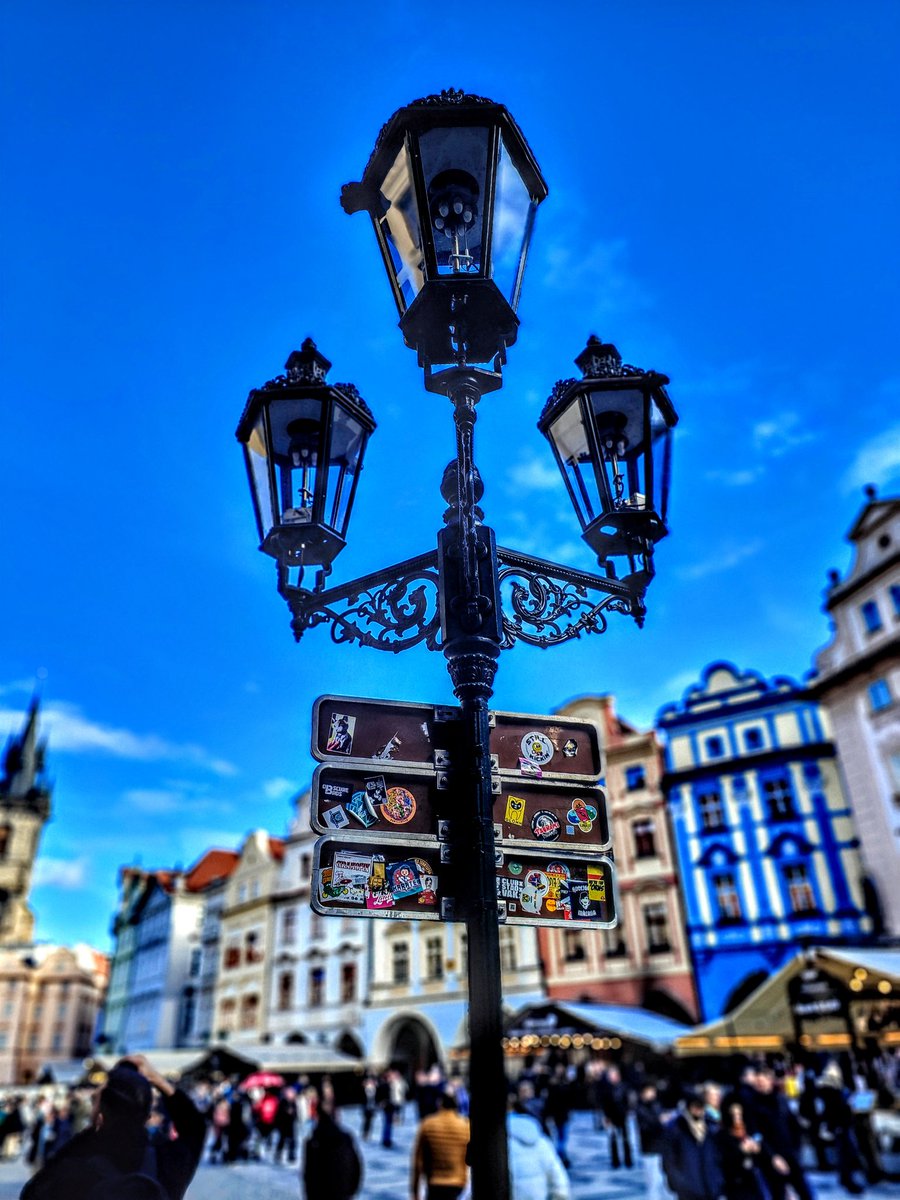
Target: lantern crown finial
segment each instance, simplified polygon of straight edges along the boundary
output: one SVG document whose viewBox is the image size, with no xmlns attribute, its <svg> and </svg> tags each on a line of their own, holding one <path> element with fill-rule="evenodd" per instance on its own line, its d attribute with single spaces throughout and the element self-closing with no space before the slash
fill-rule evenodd
<svg viewBox="0 0 900 1200">
<path fill-rule="evenodd" d="M 317 349 L 316 344 L 311 337 L 306 337 L 303 342 L 300 351 L 295 350 L 289 356 L 285 364 L 285 368 L 291 382 L 323 382 L 332 364 Z"/>
</svg>

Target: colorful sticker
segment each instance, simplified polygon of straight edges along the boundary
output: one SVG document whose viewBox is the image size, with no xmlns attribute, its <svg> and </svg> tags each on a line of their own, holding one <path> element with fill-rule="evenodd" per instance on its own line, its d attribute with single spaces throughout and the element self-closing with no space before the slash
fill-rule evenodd
<svg viewBox="0 0 900 1200">
<path fill-rule="evenodd" d="M 418 899 L 419 905 L 434 905 L 437 901 L 438 877 L 432 873 L 431 864 L 426 860 L 417 857 L 412 860 L 419 870 L 423 890 Z"/>
<path fill-rule="evenodd" d="M 574 739 L 570 738 L 563 744 L 563 755 L 567 758 L 572 758 L 576 756 L 578 747 L 577 743 Z"/>
<path fill-rule="evenodd" d="M 540 913 L 544 899 L 550 889 L 550 882 L 546 873 L 538 869 L 529 869 L 524 878 L 519 898 L 523 911 L 531 913 L 536 915 Z"/>
<path fill-rule="evenodd" d="M 322 814 L 323 823 L 329 828 L 334 830 L 338 830 L 349 825 L 349 819 L 343 806 L 339 804 L 335 807 L 327 810 Z"/>
<path fill-rule="evenodd" d="M 604 873 L 600 867 L 587 867 L 587 882 L 589 898 L 593 901 L 605 902 L 606 898 L 606 881 Z"/>
<path fill-rule="evenodd" d="M 557 913 L 570 920 L 572 914 L 569 886 L 570 870 L 564 863 L 555 862 L 548 865 L 546 873 L 550 881 L 546 902 L 548 911 L 552 913 Z"/>
<path fill-rule="evenodd" d="M 381 814 L 389 822 L 396 825 L 406 824 L 412 819 L 416 811 L 416 799 L 408 789 L 398 786 L 387 789 L 385 798 L 381 804 Z"/>
<path fill-rule="evenodd" d="M 571 880 L 569 885 L 572 903 L 573 917 L 577 920 L 603 920 L 604 916 L 600 902 L 592 899 L 589 893 L 589 885 L 587 880 Z"/>
<path fill-rule="evenodd" d="M 509 824 L 521 826 L 524 821 L 526 802 L 522 799 L 513 795 L 508 795 L 505 814 L 505 821 Z"/>
<path fill-rule="evenodd" d="M 395 863 L 389 864 L 387 868 L 387 875 L 390 887 L 395 899 L 400 899 L 421 894 L 424 889 L 420 871 L 414 860 L 410 859 Z"/>
<path fill-rule="evenodd" d="M 387 797 L 387 789 L 383 774 L 378 776 L 364 778 L 364 785 L 366 796 L 374 812 L 383 804 Z"/>
<path fill-rule="evenodd" d="M 380 748 L 372 755 L 372 759 L 383 760 L 390 760 L 393 756 L 394 751 L 402 744 L 397 734 L 395 734 Z"/>
<path fill-rule="evenodd" d="M 518 900 L 521 893 L 523 884 L 521 880 L 504 876 L 498 876 L 498 896 L 503 899 L 514 901 Z"/>
<path fill-rule="evenodd" d="M 372 872 L 369 878 L 366 890 L 366 907 L 373 910 L 390 908 L 394 907 L 394 897 L 387 880 L 385 864 L 383 858 L 378 857 L 373 860 Z"/>
<path fill-rule="evenodd" d="M 342 849 L 336 851 L 332 863 L 332 885 L 336 886 L 345 884 L 361 886 L 365 887 L 372 872 L 373 855 L 363 855 L 351 850 Z"/>
<path fill-rule="evenodd" d="M 377 815 L 364 791 L 356 791 L 346 806 L 349 812 L 364 828 L 369 828 L 377 822 Z"/>
<path fill-rule="evenodd" d="M 553 757 L 555 750 L 552 742 L 545 734 L 538 732 L 530 732 L 523 737 L 520 744 L 522 755 L 531 763 L 540 767 L 546 765 Z"/>
<path fill-rule="evenodd" d="M 578 798 L 573 802 L 572 807 L 567 814 L 567 820 L 572 826 L 577 825 L 582 832 L 590 832 L 598 814 L 596 807 L 588 804 L 582 799 Z"/>
<path fill-rule="evenodd" d="M 531 830 L 535 839 L 541 841 L 555 841 L 560 837 L 561 829 L 561 822 L 556 814 L 548 810 L 540 810 L 531 818 Z"/>
<path fill-rule="evenodd" d="M 508 865 L 508 869 L 512 875 L 517 876 L 521 874 L 523 868 L 521 863 L 515 862 L 510 862 Z"/>
<path fill-rule="evenodd" d="M 523 776 L 539 779 L 543 778 L 543 773 L 540 767 L 526 758 L 521 757 L 518 759 L 519 773 Z"/>
<path fill-rule="evenodd" d="M 349 783 L 339 782 L 334 782 L 327 780 L 320 784 L 320 796 L 325 802 L 340 801 L 346 802 L 352 794 L 353 788 Z"/>
<path fill-rule="evenodd" d="M 345 882 L 335 882 L 332 868 L 325 868 L 319 871 L 319 898 L 321 902 L 339 901 L 351 904 L 364 904 L 366 888 L 364 884 Z"/>
<path fill-rule="evenodd" d="M 327 753 L 348 755 L 351 753 L 356 721 L 356 717 L 339 713 L 332 713 L 331 717 L 329 734 L 325 749 Z"/>
</svg>

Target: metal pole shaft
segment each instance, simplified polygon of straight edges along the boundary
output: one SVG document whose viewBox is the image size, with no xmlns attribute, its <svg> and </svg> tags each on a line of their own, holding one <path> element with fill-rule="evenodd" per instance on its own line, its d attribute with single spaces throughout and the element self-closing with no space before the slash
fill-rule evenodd
<svg viewBox="0 0 900 1200">
<path fill-rule="evenodd" d="M 509 1186 L 506 1129 L 506 1081 L 502 1049 L 503 1021 L 488 705 L 499 658 L 502 623 L 498 600 L 498 565 L 491 532 L 479 525 L 476 503 L 477 474 L 473 455 L 473 431 L 479 392 L 472 379 L 461 374 L 460 386 L 451 392 L 457 433 L 456 490 L 446 537 L 440 544 L 443 586 L 444 651 L 455 693 L 462 705 L 463 744 L 461 748 L 459 846 L 465 895 L 468 954 L 472 1188 L 473 1200 L 508 1200 Z"/>
</svg>

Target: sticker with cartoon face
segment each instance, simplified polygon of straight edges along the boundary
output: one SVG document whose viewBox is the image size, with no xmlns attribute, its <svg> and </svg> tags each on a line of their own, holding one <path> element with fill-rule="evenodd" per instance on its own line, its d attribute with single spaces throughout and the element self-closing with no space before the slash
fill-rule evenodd
<svg viewBox="0 0 900 1200">
<path fill-rule="evenodd" d="M 555 913 L 571 919 L 571 903 L 569 889 L 570 870 L 564 863 L 555 862 L 548 865 L 546 873 L 550 883 L 546 901 L 548 912 Z"/>
<path fill-rule="evenodd" d="M 401 899 L 421 894 L 424 890 L 420 871 L 414 860 L 410 859 L 388 865 L 387 872 L 390 887 L 395 899 Z"/>
<path fill-rule="evenodd" d="M 563 755 L 567 758 L 572 758 L 576 756 L 578 747 L 578 743 L 574 739 L 570 738 L 566 740 L 563 746 Z"/>
<path fill-rule="evenodd" d="M 423 890 L 418 897 L 418 904 L 423 905 L 434 905 L 437 901 L 438 877 L 432 873 L 432 868 L 430 863 L 422 858 L 416 857 L 411 860 L 419 870 Z"/>
<path fill-rule="evenodd" d="M 385 798 L 381 805 L 381 815 L 392 824 L 401 825 L 408 823 L 415 814 L 417 805 L 415 797 L 408 789 L 398 786 L 387 789 Z"/>
<path fill-rule="evenodd" d="M 523 911 L 536 915 L 540 913 L 545 898 L 550 888 L 550 880 L 544 871 L 537 869 L 528 869 L 522 881 L 522 886 L 519 899 Z"/>
<path fill-rule="evenodd" d="M 572 807 L 567 814 L 567 822 L 572 826 L 576 826 L 583 832 L 590 832 L 598 814 L 596 807 L 588 804 L 582 798 L 578 798 L 573 801 Z"/>
<path fill-rule="evenodd" d="M 349 755 L 352 749 L 356 720 L 356 716 L 338 713 L 331 714 L 329 733 L 325 749 L 327 753 Z"/>
<path fill-rule="evenodd" d="M 552 759 L 555 749 L 550 739 L 544 734 L 540 732 L 530 732 L 523 737 L 520 744 L 522 756 L 528 761 L 536 766 L 543 767 Z"/>
<path fill-rule="evenodd" d="M 521 826 L 524 821 L 526 806 L 526 802 L 522 799 L 513 795 L 508 795 L 507 800 L 505 814 L 505 819 L 506 823 L 513 825 Z"/>
<path fill-rule="evenodd" d="M 561 822 L 556 814 L 548 810 L 540 810 L 531 818 L 531 829 L 534 838 L 539 841 L 555 841 L 560 837 L 561 829 Z"/>
</svg>

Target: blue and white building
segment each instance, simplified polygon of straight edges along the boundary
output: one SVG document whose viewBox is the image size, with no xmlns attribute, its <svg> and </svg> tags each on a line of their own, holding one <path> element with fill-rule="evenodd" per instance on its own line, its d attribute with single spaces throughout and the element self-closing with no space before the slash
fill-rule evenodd
<svg viewBox="0 0 900 1200">
<path fill-rule="evenodd" d="M 872 925 L 864 910 L 861 863 L 851 812 L 845 797 L 824 713 L 805 688 L 785 676 L 767 680 L 754 671 L 741 672 L 727 662 L 708 665 L 700 682 L 689 689 L 681 701 L 662 708 L 656 725 L 666 740 L 666 772 L 663 782 L 673 829 L 692 957 L 703 1019 L 709 1020 L 731 1010 L 802 946 L 865 941 Z"/>
</svg>

